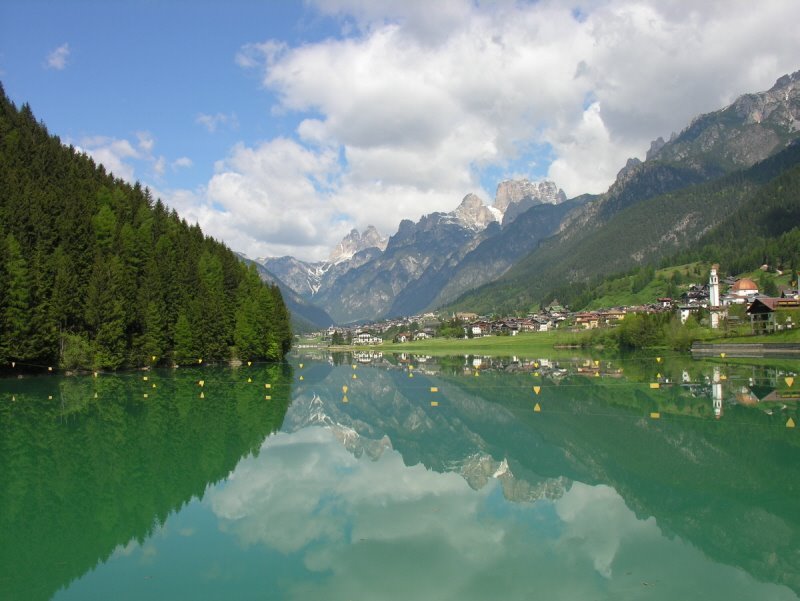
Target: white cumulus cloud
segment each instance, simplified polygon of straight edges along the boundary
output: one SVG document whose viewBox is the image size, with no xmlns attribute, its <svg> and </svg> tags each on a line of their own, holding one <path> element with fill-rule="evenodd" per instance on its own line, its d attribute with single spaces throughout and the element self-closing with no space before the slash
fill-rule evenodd
<svg viewBox="0 0 800 601">
<path fill-rule="evenodd" d="M 128 139 L 119 139 L 103 136 L 84 137 L 76 147 L 76 148 L 92 157 L 96 163 L 102 164 L 108 172 L 113 173 L 117 177 L 132 183 L 134 179 L 134 167 L 130 160 L 142 158 L 140 152 Z"/>
<path fill-rule="evenodd" d="M 45 66 L 49 69 L 62 70 L 66 68 L 70 54 L 69 43 L 64 43 L 48 54 L 45 61 Z"/>
<path fill-rule="evenodd" d="M 520 164 L 536 165 L 537 173 L 553 179 L 571 196 L 605 191 L 629 156 L 643 157 L 651 139 L 683 128 L 695 115 L 720 108 L 742 93 L 767 89 L 780 74 L 798 69 L 800 39 L 786 18 L 786 1 L 764 0 L 756 11 L 743 1 L 703 3 L 617 0 L 565 3 L 559 1 L 478 3 L 465 0 L 369 2 L 365 0 L 318 0 L 312 3 L 321 13 L 341 19 L 341 36 L 292 47 L 276 39 L 243 46 L 235 60 L 240 66 L 260 71 L 262 84 L 278 98 L 273 113 L 297 117 L 296 137 L 236 148 L 209 184 L 209 199 L 231 226 L 238 218 L 224 216 L 247 206 L 249 246 L 285 248 L 304 258 L 323 257 L 334 233 L 372 224 L 391 234 L 401 220 L 436 210 L 452 210 L 467 192 L 477 192 L 490 201 L 495 182 L 483 181 L 487 169 L 520 176 Z M 259 160 L 273 160 L 281 156 L 281 168 L 270 175 L 248 171 Z M 225 122 L 225 114 L 197 117 L 211 132 Z M 319 185 L 319 169 L 323 164 L 327 185 Z M 275 210 L 290 209 L 292 219 L 282 218 Z"/>
<path fill-rule="evenodd" d="M 193 166 L 193 161 L 189 157 L 183 156 L 173 161 L 171 167 L 175 170 L 185 168 L 189 168 Z"/>
<path fill-rule="evenodd" d="M 182 157 L 170 162 L 166 156 L 154 153 L 156 141 L 152 134 L 146 131 L 139 131 L 134 133 L 134 140 L 104 136 L 85 136 L 74 145 L 78 150 L 92 157 L 96 163 L 100 164 L 115 176 L 132 184 L 142 177 L 136 173 L 143 171 L 160 182 L 165 175 L 169 166 L 174 171 L 192 166 L 194 162 L 188 157 Z M 164 200 L 186 199 L 186 194 L 165 193 Z M 196 201 L 183 206 L 188 211 L 194 211 L 197 205 Z"/>
<path fill-rule="evenodd" d="M 210 133 L 214 133 L 219 129 L 223 127 L 227 127 L 231 129 L 238 129 L 239 125 L 238 119 L 235 113 L 226 114 L 224 113 L 209 114 L 201 113 L 196 117 L 196 123 L 204 126 Z"/>
<path fill-rule="evenodd" d="M 279 433 L 266 439 L 258 455 L 243 459 L 225 482 L 210 489 L 202 502 L 216 515 L 218 530 L 235 538 L 243 548 L 259 546 L 282 553 L 291 567 L 309 575 L 287 583 L 286 598 L 451 599 L 488 599 L 498 591 L 510 591 L 511 598 L 585 599 L 598 597 L 625 599 L 646 580 L 659 584 L 647 593 L 649 598 L 670 599 L 692 598 L 700 581 L 719 598 L 794 598 L 788 587 L 759 582 L 740 569 L 709 560 L 700 550 L 678 537 L 663 534 L 654 518 L 639 519 L 612 487 L 574 483 L 561 499 L 514 504 L 502 498 L 496 479 L 475 492 L 458 473 L 438 473 L 419 464 L 408 466 L 398 451 L 388 450 L 376 461 L 350 454 L 327 428 L 309 427 L 290 434 Z"/>
</svg>

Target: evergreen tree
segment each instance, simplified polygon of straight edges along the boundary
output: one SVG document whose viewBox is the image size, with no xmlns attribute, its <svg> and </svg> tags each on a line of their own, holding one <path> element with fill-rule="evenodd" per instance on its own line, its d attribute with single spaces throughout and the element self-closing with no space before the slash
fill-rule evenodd
<svg viewBox="0 0 800 601">
<path fill-rule="evenodd" d="M 174 354 L 174 361 L 179 364 L 196 362 L 199 355 L 190 323 L 185 312 L 181 312 L 177 320 L 175 327 Z"/>
<path fill-rule="evenodd" d="M 257 306 L 253 298 L 247 298 L 242 303 L 236 314 L 234 338 L 238 356 L 242 360 L 260 359 L 264 357 L 264 351 L 265 345 L 259 334 L 259 330 L 257 322 Z"/>
<path fill-rule="evenodd" d="M 150 301 L 147 305 L 144 321 L 144 332 L 142 337 L 141 350 L 142 356 L 140 360 L 148 364 L 153 361 L 152 357 L 156 357 L 155 361 L 159 361 L 164 354 L 166 346 L 166 340 L 163 315 L 167 312 L 155 301 Z"/>
<path fill-rule="evenodd" d="M 282 358 L 292 342 L 288 314 L 278 291 L 253 276 L 230 249 L 203 234 L 198 225 L 189 225 L 139 184 L 129 185 L 107 173 L 88 156 L 62 144 L 37 122 L 29 106 L 17 109 L 0 88 L 0 360 L 61 361 L 63 366 L 113 368 L 150 362 L 152 356 L 166 357 L 173 353 L 182 360 L 227 360 L 232 343 L 244 341 L 244 349 L 256 356 Z"/>
<path fill-rule="evenodd" d="M 30 280 L 27 264 L 22 254 L 20 245 L 12 233 L 5 238 L 5 272 L 6 288 L 5 292 L 6 304 L 3 316 L 3 338 L 4 354 L 11 359 L 22 360 L 29 359 L 32 353 L 29 344 L 31 306 L 30 305 Z"/>
<path fill-rule="evenodd" d="M 203 357 L 209 361 L 223 360 L 228 358 L 228 338 L 226 330 L 225 307 L 225 300 L 222 265 L 217 257 L 206 251 L 201 255 L 198 265 L 199 289 L 198 301 L 196 306 L 194 327 Z"/>
</svg>

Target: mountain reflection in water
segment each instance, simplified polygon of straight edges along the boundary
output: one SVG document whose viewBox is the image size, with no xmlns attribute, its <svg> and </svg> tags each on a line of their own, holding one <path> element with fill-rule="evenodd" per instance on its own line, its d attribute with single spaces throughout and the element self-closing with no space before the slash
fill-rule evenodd
<svg viewBox="0 0 800 601">
<path fill-rule="evenodd" d="M 792 365 L 736 365 L 671 358 L 635 357 L 619 360 L 321 355 L 306 354 L 293 360 L 293 370 L 272 379 L 293 399 L 284 417 L 275 391 L 271 402 L 245 385 L 246 373 L 223 370 L 207 380 L 233 380 L 198 401 L 196 382 L 173 388 L 171 402 L 147 407 L 118 391 L 120 401 L 102 409 L 103 421 L 84 410 L 66 420 L 52 409 L 44 438 L 36 433 L 36 402 L 22 412 L 1 393 L 4 461 L 2 506 L 15 508 L 10 541 L 1 543 L 4 558 L 19 567 L 19 576 L 5 568 L 0 577 L 0 591 L 19 592 L 33 586 L 36 556 L 54 564 L 75 547 L 69 570 L 55 571 L 37 598 L 60 598 L 166 598 L 483 599 L 501 596 L 512 599 L 796 599 L 800 588 L 799 433 L 784 424 L 798 413 L 785 380 Z M 125 448 L 126 461 L 112 451 L 115 466 L 94 477 L 75 462 L 58 460 L 58 478 L 22 465 L 47 465 L 54 451 L 48 438 L 80 457 L 75 441 L 98 449 Z M 185 462 L 141 476 L 136 466 L 155 456 L 196 457 L 200 465 L 231 466 L 207 471 L 205 492 L 199 483 L 188 493 L 168 494 Z M 141 494 L 150 508 L 109 537 L 102 515 L 136 503 Z M 45 532 L 61 520 L 72 525 L 54 546 Z M 24 431 L 38 442 L 27 447 L 23 434 L 4 435 L 20 425 L 20 415 L 27 415 Z M 260 430 L 262 443 L 226 446 L 225 440 L 253 440 Z M 92 481 L 89 500 L 80 500 L 81 479 Z M 14 559 L 14 541 L 23 541 L 24 557 Z M 54 509 L 89 502 L 85 512 Z M 217 420 L 227 424 L 225 435 L 211 433 Z M 212 461 L 227 447 L 232 461 Z M 104 429 L 111 416 L 125 428 Z M 36 536 L 25 541 L 27 519 Z M 46 521 L 37 516 L 42 510 L 56 512 Z M 276 418 L 282 431 L 268 436 Z M 258 413 L 272 407 L 269 420 Z"/>
</svg>

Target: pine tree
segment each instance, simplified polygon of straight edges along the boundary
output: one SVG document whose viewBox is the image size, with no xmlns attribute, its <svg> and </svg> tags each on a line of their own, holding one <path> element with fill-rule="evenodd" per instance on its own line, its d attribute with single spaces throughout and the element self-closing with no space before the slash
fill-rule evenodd
<svg viewBox="0 0 800 601">
<path fill-rule="evenodd" d="M 222 244 L 204 235 L 198 225 L 190 225 L 138 184 L 131 186 L 113 177 L 89 157 L 49 135 L 26 104 L 18 110 L 0 88 L 0 359 L 54 360 L 60 356 L 63 365 L 117 367 L 151 362 L 151 356 L 165 357 L 174 351 L 182 359 L 227 360 L 231 343 L 243 341 L 247 353 L 281 358 L 289 347 L 291 336 L 286 310 L 279 293 L 248 272 L 237 256 Z"/>
<path fill-rule="evenodd" d="M 152 361 L 151 357 L 156 357 L 156 362 L 163 356 L 166 346 L 166 342 L 163 316 L 167 312 L 155 301 L 150 301 L 147 305 L 144 321 L 144 330 L 141 347 L 145 362 Z"/>
<path fill-rule="evenodd" d="M 207 251 L 202 254 L 198 263 L 199 290 L 193 327 L 197 333 L 201 351 L 205 359 L 211 361 L 223 360 L 228 358 L 228 338 L 225 326 L 225 299 L 223 283 L 223 274 L 221 262 L 217 257 Z"/>
<path fill-rule="evenodd" d="M 178 317 L 175 327 L 174 348 L 173 359 L 178 364 L 191 362 L 195 362 L 199 356 L 199 354 L 195 345 L 195 340 L 189 320 L 185 312 L 181 312 Z"/>
<path fill-rule="evenodd" d="M 264 342 L 259 334 L 259 330 L 256 317 L 257 317 L 257 306 L 253 298 L 245 298 L 236 314 L 234 337 L 238 358 L 242 360 L 259 359 L 264 358 Z"/>
<path fill-rule="evenodd" d="M 121 260 L 115 255 L 104 261 L 97 260 L 90 288 L 90 302 L 88 318 L 95 331 L 94 343 L 95 367 L 116 369 L 125 362 L 127 342 L 125 332 L 125 300 L 122 293 L 123 271 Z"/>
<path fill-rule="evenodd" d="M 5 272 L 6 288 L 5 292 L 6 304 L 3 316 L 3 338 L 4 354 L 11 359 L 21 360 L 30 359 L 29 333 L 30 315 L 31 310 L 30 301 L 30 281 L 27 263 L 23 257 L 20 245 L 12 234 L 8 234 L 5 240 Z"/>
</svg>

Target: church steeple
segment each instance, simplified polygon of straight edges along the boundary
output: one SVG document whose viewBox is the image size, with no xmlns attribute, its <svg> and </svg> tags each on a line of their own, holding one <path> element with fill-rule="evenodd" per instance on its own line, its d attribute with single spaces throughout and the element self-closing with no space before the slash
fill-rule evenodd
<svg viewBox="0 0 800 601">
<path fill-rule="evenodd" d="M 712 329 L 716 329 L 719 327 L 720 313 L 721 309 L 720 304 L 719 279 L 718 272 L 719 268 L 719 264 L 713 264 L 710 271 L 709 284 L 709 307 Z"/>
<path fill-rule="evenodd" d="M 718 272 L 719 268 L 719 264 L 713 264 L 711 268 L 709 282 L 709 308 L 715 308 L 720 306 L 719 279 Z"/>
</svg>

